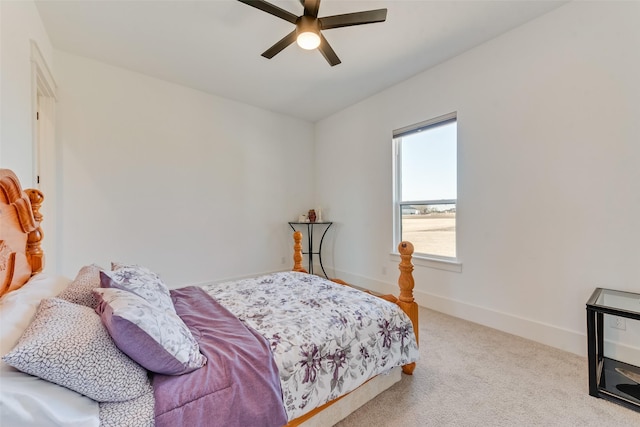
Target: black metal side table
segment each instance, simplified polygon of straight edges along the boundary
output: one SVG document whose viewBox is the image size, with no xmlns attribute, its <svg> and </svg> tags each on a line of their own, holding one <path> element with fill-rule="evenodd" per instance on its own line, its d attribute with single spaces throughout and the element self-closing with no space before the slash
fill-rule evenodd
<svg viewBox="0 0 640 427">
<path fill-rule="evenodd" d="M 589 395 L 602 398 L 628 407 L 640 412 L 640 368 L 636 366 L 604 356 L 604 315 L 608 314 L 622 318 L 640 320 L 640 294 L 601 288 L 596 288 L 586 305 L 587 317 L 588 362 L 589 376 Z"/>
<path fill-rule="evenodd" d="M 294 232 L 297 231 L 295 226 L 306 226 L 307 230 L 308 247 L 307 252 L 301 252 L 305 255 L 308 255 L 308 272 L 313 275 L 313 256 L 318 255 L 320 266 L 325 277 L 328 277 L 323 266 L 322 259 L 322 243 L 327 232 L 333 223 L 331 222 L 290 222 L 288 223 Z M 315 226 L 325 226 L 325 227 L 321 237 L 317 252 L 313 250 L 313 235 Z"/>
</svg>

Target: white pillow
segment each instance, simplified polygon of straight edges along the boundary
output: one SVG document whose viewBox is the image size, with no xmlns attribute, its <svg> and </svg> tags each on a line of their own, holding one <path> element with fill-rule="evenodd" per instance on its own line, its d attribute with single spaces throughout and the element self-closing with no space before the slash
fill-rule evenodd
<svg viewBox="0 0 640 427">
<path fill-rule="evenodd" d="M 13 348 L 24 331 L 29 326 L 42 299 L 52 297 L 56 295 L 66 288 L 71 281 L 67 278 L 59 276 L 51 276 L 44 274 L 37 274 L 30 279 L 24 286 L 3 296 L 0 300 L 0 356 L 4 355 Z"/>
</svg>

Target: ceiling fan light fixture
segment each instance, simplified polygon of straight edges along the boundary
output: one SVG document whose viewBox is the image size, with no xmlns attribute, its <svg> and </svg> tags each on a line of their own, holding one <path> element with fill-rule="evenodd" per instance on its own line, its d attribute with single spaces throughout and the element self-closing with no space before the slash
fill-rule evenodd
<svg viewBox="0 0 640 427">
<path fill-rule="evenodd" d="M 302 48 L 307 50 L 311 50 L 315 49 L 319 46 L 321 41 L 320 37 L 317 33 L 310 31 L 306 31 L 308 32 L 303 32 L 298 35 L 296 40 L 298 45 Z"/>
<path fill-rule="evenodd" d="M 317 49 L 321 42 L 319 22 L 317 18 L 304 15 L 299 17 L 296 23 L 296 31 L 297 35 L 296 40 L 297 44 L 302 48 L 308 50 Z"/>
</svg>

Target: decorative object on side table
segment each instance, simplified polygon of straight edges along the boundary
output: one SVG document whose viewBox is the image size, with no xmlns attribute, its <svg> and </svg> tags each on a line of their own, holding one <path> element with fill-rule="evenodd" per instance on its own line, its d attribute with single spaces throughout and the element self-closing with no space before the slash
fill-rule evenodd
<svg viewBox="0 0 640 427">
<path fill-rule="evenodd" d="M 316 222 L 316 213 L 314 209 L 310 209 L 308 212 L 308 216 L 309 222 L 314 223 Z"/>
</svg>

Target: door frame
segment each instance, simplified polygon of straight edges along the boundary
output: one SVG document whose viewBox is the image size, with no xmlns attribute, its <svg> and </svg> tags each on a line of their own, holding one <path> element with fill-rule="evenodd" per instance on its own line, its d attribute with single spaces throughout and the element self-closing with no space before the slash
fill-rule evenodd
<svg viewBox="0 0 640 427">
<path fill-rule="evenodd" d="M 56 218 L 57 202 L 57 165 L 55 137 L 55 106 L 57 99 L 57 86 L 54 78 L 35 40 L 30 40 L 31 46 L 32 104 L 32 133 L 33 185 L 44 193 L 45 199 L 41 210 L 45 224 L 46 235 L 42 243 L 47 262 L 44 269 L 52 272 L 58 272 L 56 254 L 57 242 L 56 238 L 57 222 Z"/>
</svg>

